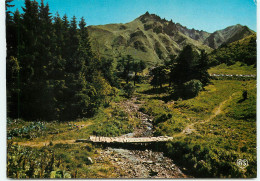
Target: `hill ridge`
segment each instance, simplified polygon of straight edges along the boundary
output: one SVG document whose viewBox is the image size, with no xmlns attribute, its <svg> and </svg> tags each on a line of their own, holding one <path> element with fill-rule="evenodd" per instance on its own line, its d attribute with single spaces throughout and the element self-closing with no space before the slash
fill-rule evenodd
<svg viewBox="0 0 260 181">
<path fill-rule="evenodd" d="M 190 29 L 184 26 L 179 23 L 175 23 L 171 20 L 169 21 L 157 15 L 148 12 L 127 23 L 117 23 L 102 25 L 88 26 L 90 37 L 93 41 L 93 49 L 102 54 L 102 56 L 115 58 L 129 54 L 133 56 L 133 58 L 146 61 L 150 65 L 154 65 L 169 59 L 170 55 L 177 55 L 185 45 L 191 45 L 196 49 L 203 49 L 207 52 L 210 52 L 223 44 L 230 43 L 243 38 L 253 33 L 247 26 L 237 25 L 230 26 L 222 30 L 218 30 L 212 33 L 201 30 Z"/>
</svg>

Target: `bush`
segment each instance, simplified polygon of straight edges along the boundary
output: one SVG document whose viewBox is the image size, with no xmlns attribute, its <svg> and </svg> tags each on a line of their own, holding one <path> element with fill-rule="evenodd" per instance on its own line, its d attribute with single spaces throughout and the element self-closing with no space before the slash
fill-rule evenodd
<svg viewBox="0 0 260 181">
<path fill-rule="evenodd" d="M 167 121 L 167 120 L 172 118 L 172 114 L 162 114 L 162 115 L 156 118 L 155 121 L 155 125 L 159 124 L 159 123 Z"/>
<path fill-rule="evenodd" d="M 185 98 L 189 98 L 197 96 L 200 90 L 201 92 L 202 88 L 202 83 L 198 80 L 193 79 L 193 80 L 186 82 L 183 84 L 183 95 Z"/>
<path fill-rule="evenodd" d="M 135 88 L 133 84 L 129 83 L 130 84 L 126 84 L 124 87 L 124 90 L 128 98 L 129 97 L 130 99 L 130 96 L 131 98 L 135 91 Z"/>
</svg>

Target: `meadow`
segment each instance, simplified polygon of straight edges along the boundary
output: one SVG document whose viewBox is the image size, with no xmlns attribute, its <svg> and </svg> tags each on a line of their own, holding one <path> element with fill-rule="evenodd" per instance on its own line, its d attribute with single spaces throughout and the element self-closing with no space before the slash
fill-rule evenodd
<svg viewBox="0 0 260 181">
<path fill-rule="evenodd" d="M 162 146 L 161 150 L 175 162 L 182 167 L 184 172 L 195 177 L 247 177 L 256 177 L 256 80 L 212 80 L 195 98 L 173 100 L 169 95 L 169 89 L 166 83 L 162 89 L 152 87 L 147 81 L 137 84 L 133 96 L 137 98 L 135 104 L 139 105 L 139 111 L 153 117 L 153 136 L 173 136 L 174 140 Z M 88 159 L 98 157 L 101 147 L 85 143 L 75 143 L 75 139 L 87 139 L 90 135 L 105 136 L 118 136 L 133 132 L 134 128 L 140 124 L 139 120 L 132 116 L 132 113 L 122 109 L 122 103 L 128 99 L 123 91 L 119 91 L 109 104 L 101 108 L 94 117 L 65 122 L 56 121 L 52 122 L 39 121 L 31 122 L 17 119 L 17 120 L 8 119 L 8 176 L 12 178 L 106 178 L 113 178 L 118 176 L 112 171 L 116 168 L 108 161 L 100 163 Z M 235 162 L 239 159 L 247 159 L 249 164 L 247 168 L 239 168 Z M 246 89 L 248 98 L 243 99 L 243 93 Z M 247 66 L 248 72 L 242 73 L 252 73 L 251 68 Z M 239 73 L 234 67 L 231 73 Z"/>
</svg>

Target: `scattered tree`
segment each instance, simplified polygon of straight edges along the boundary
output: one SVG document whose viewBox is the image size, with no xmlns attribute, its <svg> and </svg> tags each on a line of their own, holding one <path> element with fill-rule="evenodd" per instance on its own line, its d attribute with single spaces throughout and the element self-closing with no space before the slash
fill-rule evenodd
<svg viewBox="0 0 260 181">
<path fill-rule="evenodd" d="M 138 78 L 137 77 L 137 73 L 142 72 L 146 67 L 146 66 L 145 62 L 141 60 L 142 61 L 134 62 L 132 68 L 133 66 L 133 71 L 135 72 L 134 79 L 134 85 L 135 85 Z"/>
<path fill-rule="evenodd" d="M 128 98 L 131 98 L 135 91 L 135 88 L 133 84 L 129 83 L 130 84 L 126 84 L 124 87 L 124 90 Z"/>
</svg>

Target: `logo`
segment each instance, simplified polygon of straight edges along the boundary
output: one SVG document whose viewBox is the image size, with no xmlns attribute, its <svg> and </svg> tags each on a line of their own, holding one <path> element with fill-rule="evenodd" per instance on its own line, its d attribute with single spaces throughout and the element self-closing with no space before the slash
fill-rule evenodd
<svg viewBox="0 0 260 181">
<path fill-rule="evenodd" d="M 248 160 L 245 159 L 241 160 L 243 159 L 238 159 L 236 163 L 238 167 L 242 168 L 246 168 L 248 165 Z"/>
</svg>

